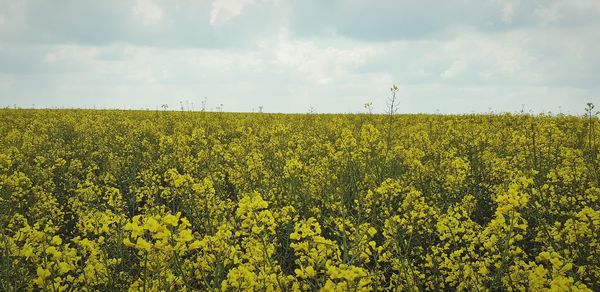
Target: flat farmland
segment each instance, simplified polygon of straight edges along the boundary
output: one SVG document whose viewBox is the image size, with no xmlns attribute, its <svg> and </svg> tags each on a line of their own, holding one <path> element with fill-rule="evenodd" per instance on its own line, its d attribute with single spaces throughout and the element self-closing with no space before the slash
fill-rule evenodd
<svg viewBox="0 0 600 292">
<path fill-rule="evenodd" d="M 279 291 L 302 290 L 346 291 L 383 290 L 507 290 L 600 291 L 600 157 L 597 119 L 562 115 L 472 115 L 264 114 L 206 112 L 87 110 L 22 110 L 4 109 L 0 111 L 0 281 L 2 291 L 41 290 L 59 291 L 86 290 L 258 290 Z"/>
</svg>

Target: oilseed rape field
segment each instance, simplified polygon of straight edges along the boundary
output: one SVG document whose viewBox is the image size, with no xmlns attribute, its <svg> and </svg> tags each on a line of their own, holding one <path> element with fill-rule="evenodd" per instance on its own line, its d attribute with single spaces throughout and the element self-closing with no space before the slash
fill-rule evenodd
<svg viewBox="0 0 600 292">
<path fill-rule="evenodd" d="M 457 290 L 474 291 L 600 291 L 600 157 L 597 119 L 569 116 L 493 114 L 485 115 L 345 115 L 93 110 L 26 110 L 0 109 L 0 291 L 44 290 L 159 291 L 187 290 L 260 291 L 421 291 Z"/>
</svg>

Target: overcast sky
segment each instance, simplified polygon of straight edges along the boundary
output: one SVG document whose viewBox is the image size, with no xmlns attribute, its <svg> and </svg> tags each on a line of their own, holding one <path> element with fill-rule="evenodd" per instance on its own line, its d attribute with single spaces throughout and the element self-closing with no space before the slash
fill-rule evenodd
<svg viewBox="0 0 600 292">
<path fill-rule="evenodd" d="M 224 111 L 253 111 L 262 105 L 265 112 L 306 112 L 312 107 L 318 112 L 363 112 L 365 102 L 373 102 L 374 112 L 383 112 L 391 84 L 399 85 L 400 112 L 457 113 L 533 110 L 580 114 L 588 100 L 600 104 L 600 0 L 459 0 L 453 1 L 287 0 L 136 0 L 70 1 L 0 0 L 0 105 L 28 107 L 141 108 L 155 109 L 164 103 L 178 110 L 181 100 L 198 109 L 206 96 L 208 110 L 223 104 Z"/>
</svg>

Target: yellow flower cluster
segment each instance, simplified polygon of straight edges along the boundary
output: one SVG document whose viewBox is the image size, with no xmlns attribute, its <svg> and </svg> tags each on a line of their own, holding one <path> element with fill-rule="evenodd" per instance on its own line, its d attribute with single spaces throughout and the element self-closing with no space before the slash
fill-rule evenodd
<svg viewBox="0 0 600 292">
<path fill-rule="evenodd" d="M 162 215 L 135 215 L 130 222 L 126 223 L 123 227 L 125 234 L 122 242 L 126 247 L 133 248 L 136 252 L 137 258 L 144 269 L 137 279 L 132 283 L 129 289 L 135 291 L 141 289 L 159 290 L 176 288 L 181 289 L 185 287 L 184 279 L 188 277 L 187 272 L 181 269 L 182 262 L 188 253 L 200 247 L 200 242 L 194 239 L 189 222 L 186 218 L 182 218 L 180 213 L 174 214 L 167 213 Z"/>
<path fill-rule="evenodd" d="M 1 109 L 0 120 L 0 290 L 5 291 L 257 291 L 600 291 L 600 140 L 598 120 L 573 116 L 487 115 L 440 116 L 426 115 L 305 115 L 146 111 L 30 110 Z"/>
</svg>

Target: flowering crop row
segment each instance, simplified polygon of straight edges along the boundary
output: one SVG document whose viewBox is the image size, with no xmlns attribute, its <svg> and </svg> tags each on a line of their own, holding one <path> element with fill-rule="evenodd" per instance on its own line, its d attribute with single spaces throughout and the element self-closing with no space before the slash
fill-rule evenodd
<svg viewBox="0 0 600 292">
<path fill-rule="evenodd" d="M 441 116 L 423 115 L 394 116 L 393 121 L 378 115 L 300 115 L 201 113 L 147 111 L 20 110 L 0 109 L 0 291 L 39 290 L 263 290 L 274 291 L 305 290 L 341 291 L 362 290 L 504 290 L 600 291 L 600 139 L 592 134 L 599 121 L 567 116 L 491 115 Z"/>
</svg>

